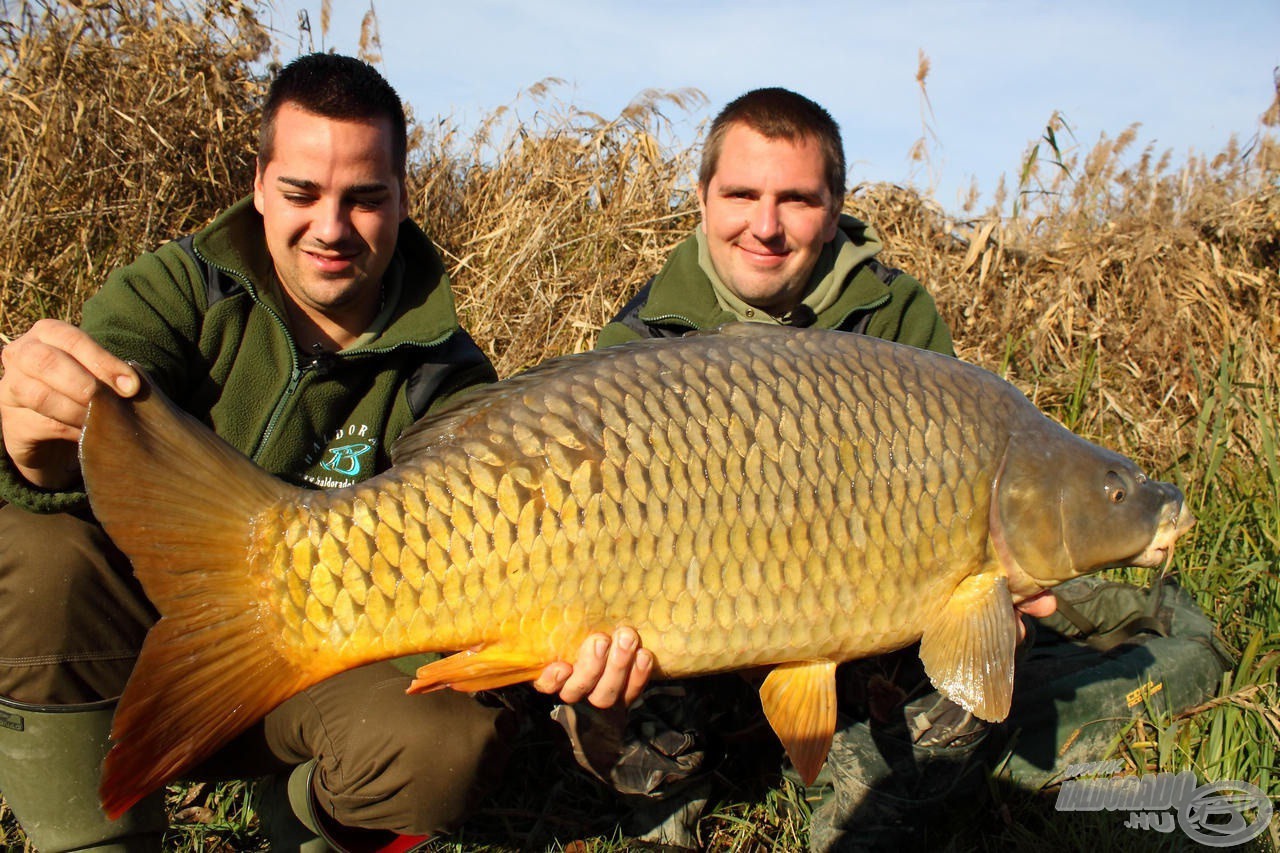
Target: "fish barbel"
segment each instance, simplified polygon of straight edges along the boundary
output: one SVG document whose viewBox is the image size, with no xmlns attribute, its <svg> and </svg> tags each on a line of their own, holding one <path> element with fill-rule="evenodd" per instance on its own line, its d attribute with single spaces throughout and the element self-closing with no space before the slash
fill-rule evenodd
<svg viewBox="0 0 1280 853">
<path fill-rule="evenodd" d="M 930 678 L 945 694 L 986 721 L 1004 719 L 1010 706 L 1017 629 L 1014 605 L 1068 578 L 1114 565 L 1158 566 L 1194 521 L 1177 487 L 1149 479 L 1126 458 L 1083 440 L 1044 416 L 1009 382 L 958 360 L 856 334 L 738 325 L 674 340 L 648 341 L 553 360 L 412 426 L 396 445 L 391 470 L 353 486 L 323 492 L 292 487 L 268 475 L 150 388 L 129 401 L 101 391 L 91 407 L 80 451 L 94 513 L 126 555 L 163 618 L 151 629 L 116 714 L 100 793 L 112 816 L 207 756 L 286 698 L 334 674 L 373 661 L 426 651 L 460 651 L 420 669 L 412 689 L 482 690 L 532 680 L 554 660 L 572 660 L 588 634 L 631 624 L 654 655 L 658 679 L 772 665 L 760 689 L 764 711 L 802 776 L 812 779 L 825 761 L 835 723 L 835 664 L 916 643 Z"/>
</svg>

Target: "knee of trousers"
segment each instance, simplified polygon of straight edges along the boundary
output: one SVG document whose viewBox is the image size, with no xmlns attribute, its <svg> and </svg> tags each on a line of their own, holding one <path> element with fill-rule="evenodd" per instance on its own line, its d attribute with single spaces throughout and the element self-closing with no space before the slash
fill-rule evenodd
<svg viewBox="0 0 1280 853">
<path fill-rule="evenodd" d="M 95 522 L 70 514 L 34 514 L 10 505 L 0 507 L 0 653 L 7 665 L 0 668 L 0 694 L 20 701 L 41 704 L 75 704 L 113 698 L 122 690 L 147 630 L 155 620 L 155 612 L 131 573 L 129 563 Z"/>
<path fill-rule="evenodd" d="M 498 781 L 510 752 L 516 723 L 510 710 L 485 706 L 469 695 L 447 690 L 426 694 L 406 695 L 409 678 L 390 667 L 375 666 L 338 676 L 282 706 L 282 715 L 296 717 L 291 727 L 306 744 L 292 753 L 293 760 L 318 759 L 312 790 L 319 805 L 343 826 L 390 830 L 405 834 L 430 834 L 447 831 L 463 821 L 482 796 Z M 272 733 L 280 721 L 268 720 L 268 741 L 279 738 Z M 334 688 L 345 679 L 351 683 Z"/>
</svg>

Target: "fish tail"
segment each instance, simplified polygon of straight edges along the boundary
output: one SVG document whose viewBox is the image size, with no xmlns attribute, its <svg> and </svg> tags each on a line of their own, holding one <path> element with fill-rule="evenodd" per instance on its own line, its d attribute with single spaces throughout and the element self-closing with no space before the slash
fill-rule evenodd
<svg viewBox="0 0 1280 853">
<path fill-rule="evenodd" d="M 162 617 L 148 634 L 116 712 L 100 790 L 104 810 L 114 819 L 148 793 L 206 758 L 285 699 L 325 676 L 302 669 L 280 654 L 268 633 L 271 622 L 262 618 L 265 601 L 263 581 L 252 574 L 251 551 L 253 517 L 299 491 L 268 475 L 145 382 L 139 395 L 127 401 L 104 389 L 93 400 L 81 444 L 82 469 L 95 516 L 131 561 L 135 574 Z"/>
</svg>

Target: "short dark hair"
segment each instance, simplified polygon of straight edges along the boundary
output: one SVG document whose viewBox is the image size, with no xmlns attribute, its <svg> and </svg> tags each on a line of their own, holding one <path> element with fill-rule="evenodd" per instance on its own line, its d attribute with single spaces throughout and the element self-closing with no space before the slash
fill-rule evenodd
<svg viewBox="0 0 1280 853">
<path fill-rule="evenodd" d="M 827 185 L 837 208 L 842 204 L 846 185 L 846 163 L 839 126 L 829 113 L 817 103 L 792 91 L 777 86 L 752 90 L 735 99 L 723 108 L 713 121 L 703 148 L 699 174 L 699 187 L 705 192 L 717 167 L 725 136 L 732 125 L 741 124 L 751 128 L 768 139 L 784 139 L 796 144 L 806 138 L 814 140 L 819 146 L 825 160 Z"/>
<path fill-rule="evenodd" d="M 273 155 L 276 118 L 282 104 L 291 103 L 310 113 L 335 120 L 374 120 L 385 117 L 391 125 L 393 164 L 402 180 L 406 169 L 407 134 L 404 107 L 396 91 L 372 66 L 356 58 L 328 53 L 312 53 L 295 59 L 283 68 L 271 83 L 263 109 L 259 133 L 258 167 L 261 172 Z"/>
</svg>

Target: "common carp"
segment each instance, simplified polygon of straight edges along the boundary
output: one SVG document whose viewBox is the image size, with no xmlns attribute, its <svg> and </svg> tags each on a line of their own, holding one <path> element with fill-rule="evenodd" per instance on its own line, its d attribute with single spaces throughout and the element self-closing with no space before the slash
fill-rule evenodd
<svg viewBox="0 0 1280 853">
<path fill-rule="evenodd" d="M 532 680 L 552 661 L 573 659 L 586 635 L 629 623 L 654 655 L 658 679 L 772 665 L 760 688 L 764 711 L 802 776 L 812 780 L 825 760 L 835 726 L 835 664 L 920 643 L 920 655 L 936 687 L 984 720 L 1001 721 L 1010 709 L 1017 627 L 1014 605 L 1064 580 L 1108 566 L 1159 566 L 1194 520 L 1176 486 L 1148 479 L 1133 463 L 1054 424 L 1006 380 L 958 360 L 856 334 L 738 325 L 678 339 L 643 342 L 552 360 L 413 425 L 396 445 L 391 470 L 351 487 L 321 492 L 294 487 L 266 474 L 152 389 L 126 401 L 105 390 L 93 401 L 80 447 L 84 476 L 95 514 L 127 556 L 162 617 L 150 632 L 119 704 L 100 793 L 111 816 L 207 756 L 291 695 L 336 673 L 377 660 L 426 651 L 457 651 L 420 669 L 411 690 L 482 690 Z"/>
</svg>

